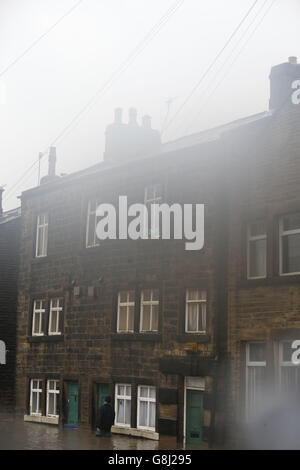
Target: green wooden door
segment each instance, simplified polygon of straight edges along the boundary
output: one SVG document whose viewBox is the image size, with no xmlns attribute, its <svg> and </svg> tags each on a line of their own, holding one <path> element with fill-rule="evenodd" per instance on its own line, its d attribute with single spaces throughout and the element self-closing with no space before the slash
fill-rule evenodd
<svg viewBox="0 0 300 470">
<path fill-rule="evenodd" d="M 109 395 L 109 385 L 107 384 L 98 384 L 98 393 L 97 408 L 98 414 L 100 408 L 104 403 L 105 398 Z"/>
<path fill-rule="evenodd" d="M 77 426 L 78 422 L 78 383 L 76 382 L 69 382 L 68 385 L 68 419 L 67 424 Z"/>
<path fill-rule="evenodd" d="M 199 445 L 203 442 L 202 441 L 203 411 L 203 392 L 195 390 L 188 390 L 187 388 L 186 393 L 186 444 Z"/>
</svg>

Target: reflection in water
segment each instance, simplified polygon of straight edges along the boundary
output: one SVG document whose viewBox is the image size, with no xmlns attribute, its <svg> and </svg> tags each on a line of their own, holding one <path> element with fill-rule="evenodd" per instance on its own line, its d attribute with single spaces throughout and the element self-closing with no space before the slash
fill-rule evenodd
<svg viewBox="0 0 300 470">
<path fill-rule="evenodd" d="M 162 437 L 159 442 L 146 439 L 139 439 L 132 437 L 114 435 L 110 438 L 96 437 L 94 432 L 87 428 L 83 429 L 62 428 L 58 426 L 24 422 L 22 416 L 17 416 L 6 414 L 0 414 L 0 449 L 6 449 L 10 450 L 19 449 L 46 450 L 64 450 L 62 449 L 74 450 L 78 449 L 83 450 L 156 450 L 160 449 L 165 450 L 182 449 L 182 446 L 176 443 L 175 438 Z"/>
</svg>

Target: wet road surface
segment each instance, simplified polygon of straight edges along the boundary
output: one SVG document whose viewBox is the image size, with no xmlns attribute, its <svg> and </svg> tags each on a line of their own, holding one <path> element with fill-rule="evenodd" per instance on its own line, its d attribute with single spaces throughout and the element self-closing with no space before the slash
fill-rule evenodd
<svg viewBox="0 0 300 470">
<path fill-rule="evenodd" d="M 6 414 L 0 414 L 0 450 L 95 450 L 168 450 L 183 449 L 182 445 L 178 444 L 174 438 L 163 437 L 158 441 L 118 435 L 114 435 L 110 438 L 96 437 L 94 432 L 89 429 L 73 429 L 52 425 L 24 422 L 23 416 Z"/>
</svg>

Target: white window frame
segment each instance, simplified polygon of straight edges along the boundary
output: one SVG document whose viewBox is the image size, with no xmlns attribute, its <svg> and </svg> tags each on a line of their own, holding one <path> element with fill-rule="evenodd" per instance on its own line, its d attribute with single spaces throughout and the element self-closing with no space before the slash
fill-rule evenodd
<svg viewBox="0 0 300 470">
<path fill-rule="evenodd" d="M 267 234 L 266 229 L 264 234 L 256 235 L 251 235 L 251 225 L 256 222 L 252 222 L 247 225 L 247 279 L 263 279 L 267 277 Z M 259 240 L 266 240 L 266 251 L 265 255 L 266 259 L 266 265 L 265 274 L 262 276 L 251 276 L 250 273 L 250 248 L 251 242 L 254 242 Z"/>
<path fill-rule="evenodd" d="M 158 332 L 159 318 L 159 307 L 158 310 L 157 329 L 152 328 L 153 318 L 153 313 L 152 315 L 153 306 L 159 306 L 159 291 L 158 289 L 143 289 L 141 293 L 141 300 L 140 321 L 140 332 Z M 143 316 L 144 306 L 147 306 L 146 305 L 150 306 L 150 329 L 148 330 L 144 330 L 142 329 L 143 321 Z M 145 290 L 150 290 L 150 300 L 148 301 L 144 300 L 144 294 Z M 153 300 L 154 292 L 156 290 L 158 291 L 158 300 Z"/>
<path fill-rule="evenodd" d="M 150 407 L 149 403 L 155 403 L 155 423 L 156 421 L 156 416 L 157 412 L 156 405 L 156 386 L 140 385 L 138 386 L 137 407 L 137 429 L 147 430 L 151 431 L 155 431 L 155 425 L 154 427 L 148 426 L 143 426 L 139 425 L 140 409 L 140 403 L 143 402 L 147 402 L 147 421 L 149 424 L 150 415 L 149 411 Z M 140 395 L 140 391 L 141 387 L 148 388 L 148 397 L 141 397 Z M 155 391 L 155 398 L 150 398 L 150 389 L 154 389 Z"/>
<path fill-rule="evenodd" d="M 42 399 L 42 380 L 40 379 L 31 379 L 30 386 L 30 415 L 35 416 L 42 416 L 42 412 L 34 412 L 32 410 L 33 397 L 33 393 L 37 393 L 37 408 L 41 408 L 41 411 L 42 411 L 41 401 Z M 33 388 L 33 382 L 35 381 L 39 382 L 38 387 L 39 388 Z"/>
<path fill-rule="evenodd" d="M 42 315 L 46 321 L 45 314 L 46 316 L 46 303 L 45 299 L 35 299 L 33 305 L 32 324 L 32 336 L 43 336 L 45 335 L 45 331 L 41 331 L 42 329 L 43 320 L 42 319 Z M 36 314 L 39 314 L 40 321 L 39 322 L 39 332 L 37 333 L 34 331 L 35 319 Z M 36 308 L 36 304 L 37 302 L 41 302 L 45 303 L 45 308 Z"/>
<path fill-rule="evenodd" d="M 266 360 L 264 361 L 250 361 L 250 345 L 259 343 L 261 344 L 265 344 L 265 341 L 250 341 L 246 343 L 246 371 L 245 375 L 246 387 L 245 400 L 246 416 L 246 420 L 250 419 L 249 418 L 248 393 L 249 376 L 248 378 L 248 368 L 251 367 L 266 367 Z"/>
<path fill-rule="evenodd" d="M 59 331 L 59 325 L 61 316 L 63 311 L 63 307 L 62 302 L 63 302 L 61 298 L 52 298 L 50 302 L 49 322 L 48 329 L 48 334 L 49 336 L 54 335 L 61 335 L 62 333 L 63 332 Z M 56 327 L 56 331 L 54 332 L 50 330 L 52 321 L 52 312 L 57 312 Z M 56 300 L 58 301 L 58 307 L 53 307 L 53 301 Z"/>
<path fill-rule="evenodd" d="M 151 205 L 154 204 L 159 204 L 162 202 L 163 198 L 163 187 L 161 183 L 155 183 L 153 184 L 147 185 L 144 190 L 144 204 L 147 209 L 148 219 L 146 225 L 146 219 L 144 222 L 144 233 L 147 226 L 148 228 L 148 233 L 145 233 L 145 235 L 148 239 L 149 234 L 152 238 L 157 238 L 161 237 L 159 231 L 160 227 L 158 227 L 158 231 L 156 230 L 155 229 L 155 234 L 152 234 L 151 229 L 151 227 L 148 227 L 149 216 L 150 215 L 151 215 L 150 219 L 152 222 Z M 149 189 L 153 190 L 154 193 L 152 197 L 148 197 Z"/>
<path fill-rule="evenodd" d="M 130 401 L 130 417 L 132 414 L 132 386 L 133 385 L 129 384 L 117 383 L 119 384 L 115 384 L 115 425 L 127 428 L 131 428 L 131 421 L 129 424 L 123 423 L 121 423 L 117 421 L 118 417 L 118 400 Z M 125 387 L 125 393 L 126 391 L 126 387 L 130 387 L 131 394 L 130 395 L 119 395 L 118 392 L 118 387 L 121 386 Z M 126 419 L 126 406 L 124 402 L 124 422 Z"/>
<path fill-rule="evenodd" d="M 47 391 L 46 410 L 46 415 L 50 417 L 59 417 L 59 414 L 50 414 L 49 411 L 49 395 L 52 394 L 54 395 L 54 406 L 57 411 L 57 408 L 60 391 L 59 388 L 57 390 L 57 384 L 59 384 L 59 380 L 56 380 L 51 379 L 47 380 Z M 54 382 L 55 387 L 54 389 L 50 389 L 50 382 Z"/>
<path fill-rule="evenodd" d="M 207 318 L 207 292 L 205 289 L 193 288 L 189 288 L 187 289 L 186 290 L 186 298 L 185 319 L 185 333 L 192 334 L 202 334 L 206 333 L 206 329 L 207 325 L 206 326 Z M 205 311 L 205 315 L 203 323 L 204 324 L 204 328 L 203 330 L 199 330 L 199 315 L 198 313 L 197 322 L 197 330 L 189 331 L 188 328 L 188 306 L 190 303 L 205 304 L 206 306 Z M 205 299 L 193 300 L 188 300 L 188 292 L 192 290 L 196 290 L 200 292 L 200 297 L 202 292 L 205 292 Z"/>
<path fill-rule="evenodd" d="M 279 342 L 279 375 L 278 373 L 279 379 L 279 389 L 281 389 L 282 383 L 282 367 L 292 367 L 297 368 L 295 367 L 300 367 L 299 365 L 293 364 L 292 360 L 288 361 L 283 361 L 283 343 L 291 343 L 294 341 L 292 340 L 283 340 Z M 291 352 L 291 356 L 292 354 L 294 352 Z"/>
<path fill-rule="evenodd" d="M 86 235 L 86 248 L 92 248 L 100 245 L 99 239 L 98 238 L 96 234 L 97 218 L 96 213 L 99 202 L 96 200 L 90 200 L 88 203 L 87 216 Z M 94 237 L 93 242 L 94 243 L 89 244 L 89 227 L 90 217 L 95 217 Z M 91 210 L 91 206 L 94 202 L 95 204 L 95 210 Z"/>
<path fill-rule="evenodd" d="M 120 333 L 130 333 L 134 332 L 134 310 L 133 313 L 133 329 L 129 331 L 129 313 L 130 307 L 135 307 L 135 300 L 133 301 L 129 301 L 129 294 L 131 292 L 135 292 L 132 290 L 126 290 L 124 291 L 120 291 L 118 294 L 118 302 L 117 323 L 117 332 Z M 120 311 L 120 307 L 127 307 L 127 311 L 126 326 L 127 326 L 126 330 L 120 330 L 119 327 Z M 121 302 L 121 293 L 123 293 L 126 292 L 127 300 L 126 302 Z"/>
<path fill-rule="evenodd" d="M 35 256 L 38 258 L 47 256 L 48 238 L 48 216 L 47 212 L 42 214 L 38 215 L 37 219 L 36 240 L 36 249 Z M 40 237 L 40 229 L 42 229 L 42 253 L 40 254 L 38 253 Z M 43 222 L 41 222 L 41 218 L 44 218 Z"/>
<path fill-rule="evenodd" d="M 285 214 L 287 215 L 281 217 L 279 221 L 279 239 L 280 237 L 279 244 L 279 261 L 280 275 L 283 276 L 295 275 L 300 274 L 300 270 L 299 272 L 295 272 L 283 273 L 283 258 L 282 260 L 283 253 L 283 249 L 282 245 L 283 237 L 291 235 L 300 234 L 300 229 L 286 230 L 283 229 L 283 223 L 284 217 L 291 215 L 293 214 Z"/>
</svg>

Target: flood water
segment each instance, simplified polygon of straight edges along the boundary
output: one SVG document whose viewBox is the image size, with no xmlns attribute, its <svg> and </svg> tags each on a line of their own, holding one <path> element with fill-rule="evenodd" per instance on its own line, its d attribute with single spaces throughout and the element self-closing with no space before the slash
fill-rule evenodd
<svg viewBox="0 0 300 470">
<path fill-rule="evenodd" d="M 23 416 L 10 414 L 0 414 L 0 450 L 80 450 L 168 450 L 183 449 L 183 445 L 177 444 L 175 438 L 161 437 L 160 441 L 155 441 L 118 435 L 114 435 L 110 438 L 96 437 L 94 432 L 87 428 L 70 429 L 59 426 L 43 424 L 24 422 Z"/>
</svg>

